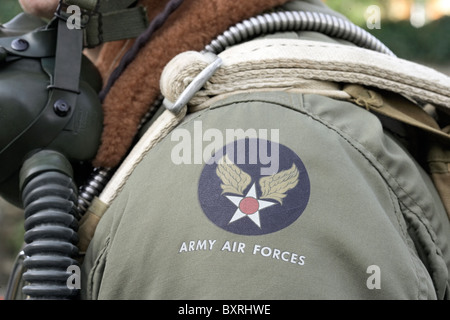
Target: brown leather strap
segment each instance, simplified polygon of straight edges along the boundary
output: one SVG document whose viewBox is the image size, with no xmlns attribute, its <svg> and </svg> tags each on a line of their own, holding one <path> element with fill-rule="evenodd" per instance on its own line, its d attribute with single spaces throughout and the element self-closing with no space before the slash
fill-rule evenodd
<svg viewBox="0 0 450 320">
<path fill-rule="evenodd" d="M 369 110 L 382 115 L 387 116 L 396 120 L 424 131 L 435 139 L 449 146 L 450 146 L 450 135 L 442 130 L 434 119 L 420 107 L 407 99 L 395 93 L 387 92 L 380 93 L 366 88 L 361 85 L 346 85 L 343 90 L 351 96 L 353 102 Z"/>
</svg>

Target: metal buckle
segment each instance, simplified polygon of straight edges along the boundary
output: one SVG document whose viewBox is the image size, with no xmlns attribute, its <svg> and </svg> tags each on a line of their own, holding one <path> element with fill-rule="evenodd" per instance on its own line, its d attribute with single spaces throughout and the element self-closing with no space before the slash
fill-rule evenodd
<svg viewBox="0 0 450 320">
<path fill-rule="evenodd" d="M 25 253 L 22 250 L 17 256 L 14 264 L 12 272 L 11 272 L 5 296 L 5 300 L 21 300 L 20 296 L 23 295 L 21 291 L 23 283 L 23 275 L 26 269 L 24 265 L 24 261 L 26 257 Z"/>
<path fill-rule="evenodd" d="M 208 65 L 205 69 L 201 71 L 185 89 L 174 103 L 165 103 L 165 108 L 175 114 L 178 114 L 204 85 L 214 74 L 218 68 L 222 65 L 223 61 L 220 57 L 208 52 L 208 54 L 214 57 L 213 62 Z"/>
</svg>

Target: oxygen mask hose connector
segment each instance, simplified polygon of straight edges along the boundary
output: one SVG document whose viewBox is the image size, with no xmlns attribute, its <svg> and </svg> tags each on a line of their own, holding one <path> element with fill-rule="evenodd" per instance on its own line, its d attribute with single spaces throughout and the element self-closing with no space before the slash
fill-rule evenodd
<svg viewBox="0 0 450 320">
<path fill-rule="evenodd" d="M 25 246 L 23 250 L 26 256 L 24 263 L 25 271 L 23 278 L 26 284 L 23 288 L 23 293 L 29 299 L 70 299 L 77 298 L 79 290 L 68 285 L 72 272 L 67 271 L 69 267 L 77 264 L 78 250 L 77 246 L 78 238 L 77 232 L 78 228 L 77 189 L 72 177 L 73 173 L 71 164 L 63 154 L 50 150 L 42 150 L 29 157 L 24 163 L 20 172 L 20 184 L 25 216 Z"/>
</svg>

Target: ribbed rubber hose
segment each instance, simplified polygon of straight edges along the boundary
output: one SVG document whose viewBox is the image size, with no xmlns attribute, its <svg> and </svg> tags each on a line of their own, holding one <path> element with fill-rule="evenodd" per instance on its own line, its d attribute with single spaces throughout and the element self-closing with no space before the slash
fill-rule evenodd
<svg viewBox="0 0 450 320">
<path fill-rule="evenodd" d="M 70 165 L 63 155 L 48 150 L 35 155 L 25 166 L 24 181 L 22 187 L 22 196 L 25 214 L 25 243 L 24 252 L 26 256 L 24 263 L 26 270 L 23 277 L 26 284 L 23 288 L 23 293 L 30 299 L 71 299 L 77 297 L 79 290 L 67 284 L 72 272 L 68 272 L 68 268 L 77 264 L 76 258 L 78 254 L 78 249 L 76 245 L 78 241 L 77 231 L 78 227 L 77 196 L 77 189 L 72 179 Z"/>
</svg>

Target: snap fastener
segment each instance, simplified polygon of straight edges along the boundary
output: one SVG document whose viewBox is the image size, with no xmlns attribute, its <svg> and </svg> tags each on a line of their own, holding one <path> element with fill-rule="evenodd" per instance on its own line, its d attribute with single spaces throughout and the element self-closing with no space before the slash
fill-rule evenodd
<svg viewBox="0 0 450 320">
<path fill-rule="evenodd" d="M 67 115 L 70 111 L 71 107 L 66 101 L 59 99 L 61 100 L 57 100 L 54 104 L 54 110 L 57 115 L 61 117 L 63 117 Z"/>
<path fill-rule="evenodd" d="M 29 45 L 28 41 L 24 40 L 26 39 L 19 38 L 18 39 L 14 39 L 11 44 L 11 48 L 17 51 L 24 51 L 28 49 Z"/>
</svg>

